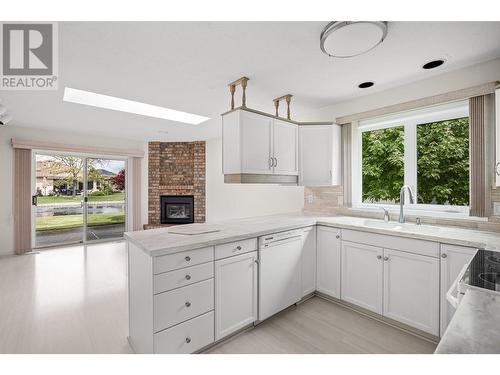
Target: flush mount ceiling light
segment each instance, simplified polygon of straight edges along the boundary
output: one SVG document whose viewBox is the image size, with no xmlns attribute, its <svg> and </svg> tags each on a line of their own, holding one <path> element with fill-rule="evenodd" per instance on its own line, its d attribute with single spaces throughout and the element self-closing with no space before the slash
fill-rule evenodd
<svg viewBox="0 0 500 375">
<path fill-rule="evenodd" d="M 375 82 L 369 81 L 366 82 L 361 83 L 357 86 L 360 88 L 369 88 L 373 86 Z"/>
<path fill-rule="evenodd" d="M 82 90 L 66 87 L 64 93 L 63 101 L 86 105 L 136 114 L 179 122 L 196 125 L 208 120 L 210 118 L 194 114 L 139 102 Z"/>
<path fill-rule="evenodd" d="M 445 63 L 445 59 L 435 59 L 437 60 L 430 61 L 423 65 L 422 68 L 426 70 L 437 68 Z"/>
<path fill-rule="evenodd" d="M 323 52 L 331 57 L 344 58 L 353 57 L 367 52 L 371 50 L 381 43 L 385 38 L 387 34 L 387 22 L 383 21 L 335 21 L 328 24 L 322 32 L 320 38 L 320 47 Z"/>
</svg>

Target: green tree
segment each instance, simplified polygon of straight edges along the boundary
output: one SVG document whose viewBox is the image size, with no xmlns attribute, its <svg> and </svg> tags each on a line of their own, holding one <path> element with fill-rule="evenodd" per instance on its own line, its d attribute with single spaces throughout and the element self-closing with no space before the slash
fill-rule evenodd
<svg viewBox="0 0 500 375">
<path fill-rule="evenodd" d="M 399 192 L 404 181 L 404 127 L 391 128 L 372 131 L 362 133 L 362 153 L 363 201 L 377 202 L 380 201 L 399 201 Z"/>
<path fill-rule="evenodd" d="M 417 166 L 418 170 L 417 179 L 418 194 L 417 195 L 418 203 L 435 204 L 469 205 L 469 122 L 467 117 L 453 120 L 424 124 L 417 126 Z"/>
<path fill-rule="evenodd" d="M 417 203 L 436 204 L 469 205 L 469 127 L 468 118 L 460 118 L 451 120 L 417 125 Z M 404 127 L 399 127 L 365 132 L 362 133 L 363 201 L 378 202 L 382 201 L 391 202 L 399 202 L 399 193 L 404 181 Z"/>
</svg>

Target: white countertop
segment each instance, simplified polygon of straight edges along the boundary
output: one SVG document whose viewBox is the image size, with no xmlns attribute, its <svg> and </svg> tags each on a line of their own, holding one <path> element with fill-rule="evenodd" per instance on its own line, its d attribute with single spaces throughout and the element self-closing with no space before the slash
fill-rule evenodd
<svg viewBox="0 0 500 375">
<path fill-rule="evenodd" d="M 220 230 L 216 232 L 194 235 L 173 234 L 168 232 L 172 227 L 125 233 L 125 237 L 152 256 L 162 255 L 249 238 L 256 237 L 272 233 L 309 226 L 316 224 L 346 229 L 356 229 L 374 233 L 385 234 L 411 238 L 428 240 L 466 246 L 482 248 L 487 250 L 500 251 L 500 233 L 474 230 L 461 228 L 429 225 L 417 225 L 413 223 L 386 222 L 379 220 L 345 216 L 324 216 L 302 213 L 285 214 L 248 218 L 204 224 L 189 224 L 197 227 L 205 225 L 211 228 L 216 227 Z"/>
<path fill-rule="evenodd" d="M 481 291 L 469 289 L 463 298 L 448 327 L 437 348 L 435 353 L 440 354 L 500 354 L 500 294 L 485 291 Z"/>
</svg>

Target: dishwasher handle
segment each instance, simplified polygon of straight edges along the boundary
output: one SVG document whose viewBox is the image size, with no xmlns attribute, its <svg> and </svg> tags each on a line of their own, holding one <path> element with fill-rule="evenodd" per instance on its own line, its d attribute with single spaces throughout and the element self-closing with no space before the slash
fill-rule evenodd
<svg viewBox="0 0 500 375">
<path fill-rule="evenodd" d="M 277 239 L 273 241 L 265 242 L 264 241 L 261 245 L 261 247 L 266 248 L 279 245 L 293 241 L 300 240 L 301 240 L 302 236 L 301 234 L 298 234 L 293 236 Z"/>
</svg>

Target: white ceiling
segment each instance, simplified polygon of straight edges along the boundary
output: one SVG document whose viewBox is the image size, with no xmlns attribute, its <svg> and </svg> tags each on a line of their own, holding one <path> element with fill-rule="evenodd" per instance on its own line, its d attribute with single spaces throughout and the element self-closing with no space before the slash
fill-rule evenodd
<svg viewBox="0 0 500 375">
<path fill-rule="evenodd" d="M 168 140 L 206 139 L 220 135 L 220 114 L 229 108 L 227 83 L 244 75 L 250 77 L 247 106 L 273 112 L 272 98 L 288 93 L 294 94 L 292 106 L 295 113 L 343 101 L 474 64 L 500 57 L 500 22 L 389 22 L 387 39 L 367 54 L 349 59 L 333 59 L 323 54 L 319 47 L 319 34 L 327 22 L 148 22 L 61 22 L 59 26 L 59 91 L 0 91 L 0 97 L 15 117 L 11 125 L 53 129 L 140 140 Z M 215 119 L 199 125 L 188 125 L 169 121 L 62 102 L 63 90 L 65 86 L 116 96 L 203 115 Z M 423 63 L 436 58 L 446 58 L 447 64 L 433 71 L 425 71 L 420 68 Z M 375 81 L 377 85 L 367 90 L 358 89 L 357 84 L 367 80 Z"/>
</svg>

